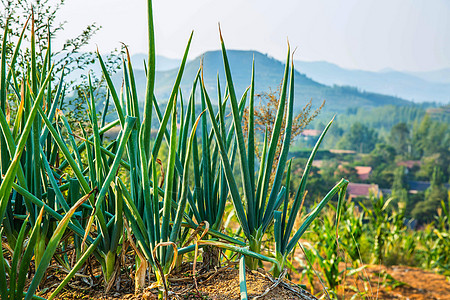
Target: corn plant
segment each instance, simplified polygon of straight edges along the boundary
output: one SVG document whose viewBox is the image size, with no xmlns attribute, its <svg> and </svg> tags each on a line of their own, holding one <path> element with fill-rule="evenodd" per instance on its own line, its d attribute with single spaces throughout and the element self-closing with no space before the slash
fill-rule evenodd
<svg viewBox="0 0 450 300">
<path fill-rule="evenodd" d="M 354 203 L 350 201 L 340 201 L 341 206 L 335 208 L 330 202 L 322 218 L 318 218 L 313 221 L 310 226 L 310 230 L 305 238 L 309 241 L 304 243 L 305 248 L 301 245 L 308 263 L 306 264 L 298 259 L 304 268 L 302 275 L 307 277 L 309 283 L 313 289 L 314 278 L 318 277 L 324 287 L 326 285 L 326 292 L 327 296 L 334 299 L 338 299 L 338 290 L 345 277 L 349 277 L 361 272 L 366 266 L 361 266 L 360 255 L 358 245 L 358 237 L 362 232 L 362 218 L 363 214 L 354 214 Z M 341 263 L 347 262 L 347 252 L 355 265 L 343 269 Z M 318 272 L 313 268 L 318 267 Z M 354 225 L 354 229 L 348 228 Z M 354 260 L 353 255 L 356 257 Z"/>
<path fill-rule="evenodd" d="M 342 201 L 342 212 L 341 223 L 345 229 L 341 232 L 339 240 L 351 259 L 353 266 L 356 267 L 363 263 L 360 251 L 360 240 L 363 235 L 363 229 L 364 212 L 361 212 L 354 202 L 349 198 L 348 201 Z"/>
<path fill-rule="evenodd" d="M 437 243 L 438 255 L 436 266 L 445 276 L 450 277 L 450 259 L 448 255 L 450 251 L 450 227 L 449 223 L 450 219 L 450 205 L 447 200 L 447 204 L 443 201 L 441 201 L 441 210 L 438 211 L 438 216 L 436 217 L 436 221 L 437 225 L 436 232 L 439 242 Z"/>
<path fill-rule="evenodd" d="M 450 244 L 449 240 L 450 236 L 449 222 L 448 221 L 450 216 L 448 207 L 443 200 L 441 203 L 441 207 L 438 211 L 438 215 L 435 217 L 436 221 L 436 225 L 432 223 L 427 225 L 418 235 L 417 240 L 423 249 L 417 251 L 418 255 L 421 259 L 423 268 L 432 269 L 438 271 L 446 276 L 450 276 L 450 260 L 448 254 L 450 250 Z"/>
<path fill-rule="evenodd" d="M 447 205 L 443 199 L 441 202 L 441 207 L 438 211 L 438 215 L 435 217 L 436 221 L 436 227 L 438 230 L 445 231 L 449 231 L 450 229 L 450 202 L 448 201 L 447 200 Z"/>
<path fill-rule="evenodd" d="M 389 214 L 387 208 L 392 199 L 391 197 L 385 202 L 383 196 L 377 197 L 371 196 L 372 208 L 370 209 L 361 204 L 366 216 L 369 220 L 370 227 L 371 225 L 375 234 L 373 238 L 374 251 L 372 258 L 373 263 L 382 263 L 384 258 L 385 254 L 386 245 L 389 233 Z"/>
<path fill-rule="evenodd" d="M 321 270 L 329 291 L 333 296 L 337 296 L 336 289 L 342 281 L 342 275 L 346 270 L 339 270 L 339 263 L 344 261 L 344 259 L 339 252 L 338 238 L 336 235 L 336 228 L 334 228 L 336 224 L 334 220 L 336 211 L 330 208 L 325 215 L 323 219 L 319 220 L 320 219 L 315 220 L 314 226 L 311 226 L 312 231 L 317 239 L 313 248 L 313 252 L 316 257 L 316 261 Z"/>
</svg>

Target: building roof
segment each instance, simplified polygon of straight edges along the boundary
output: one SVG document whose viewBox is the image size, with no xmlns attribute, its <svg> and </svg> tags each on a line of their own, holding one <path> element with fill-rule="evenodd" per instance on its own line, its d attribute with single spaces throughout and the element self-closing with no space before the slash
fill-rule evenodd
<svg viewBox="0 0 450 300">
<path fill-rule="evenodd" d="M 408 184 L 410 192 L 414 193 L 415 191 L 416 193 L 419 191 L 424 191 L 428 188 L 430 187 L 431 183 L 428 181 L 408 181 Z"/>
<path fill-rule="evenodd" d="M 421 165 L 421 161 L 419 160 L 409 160 L 405 161 L 401 161 L 397 163 L 397 166 L 404 166 L 409 169 L 411 169 L 415 166 L 419 166 Z"/>
<path fill-rule="evenodd" d="M 356 151 L 352 150 L 348 150 L 336 149 L 330 149 L 329 151 L 330 153 L 339 154 L 356 154 Z"/>
<path fill-rule="evenodd" d="M 314 137 L 318 136 L 323 132 L 320 130 L 306 129 L 301 132 L 302 137 L 303 136 L 308 137 Z"/>
<path fill-rule="evenodd" d="M 354 167 L 357 173 L 359 178 L 362 180 L 368 180 L 370 175 L 372 172 L 372 167 L 370 166 L 356 166 Z"/>
<path fill-rule="evenodd" d="M 379 191 L 379 186 L 375 184 L 367 184 L 353 183 L 349 183 L 347 187 L 347 192 L 351 198 L 360 197 L 368 197 L 372 194 L 374 195 L 378 195 Z"/>
</svg>

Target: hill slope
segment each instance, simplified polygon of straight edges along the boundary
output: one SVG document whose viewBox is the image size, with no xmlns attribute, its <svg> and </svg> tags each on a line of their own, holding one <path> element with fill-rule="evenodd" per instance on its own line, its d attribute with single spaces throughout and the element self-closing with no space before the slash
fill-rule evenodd
<svg viewBox="0 0 450 300">
<path fill-rule="evenodd" d="M 349 108 L 360 107 L 374 107 L 388 104 L 399 105 L 411 105 L 411 102 L 395 97 L 373 93 L 361 92 L 355 88 L 333 86 L 332 87 L 319 83 L 296 71 L 295 76 L 295 105 L 297 110 L 312 98 L 314 106 L 318 106 L 326 99 L 325 111 L 342 112 Z M 228 50 L 228 56 L 231 67 L 233 79 L 238 98 L 250 84 L 253 56 L 255 60 L 255 89 L 257 93 L 272 91 L 276 90 L 280 84 L 283 76 L 284 66 L 282 62 L 256 51 L 248 51 Z M 199 68 L 201 59 L 203 59 L 205 84 L 212 99 L 217 99 L 217 74 L 219 74 L 223 94 L 225 86 L 222 56 L 221 51 L 210 51 L 187 63 L 181 85 L 182 91 L 185 98 L 189 95 L 194 78 Z M 178 70 L 174 69 L 166 71 L 158 71 L 156 78 L 156 95 L 160 101 L 165 102 L 169 96 Z M 145 93 L 145 72 L 137 69 L 135 74 L 140 100 Z M 116 75 L 115 83 L 120 85 L 121 75 Z"/>
<path fill-rule="evenodd" d="M 178 67 L 181 61 L 177 59 L 168 58 L 164 56 L 156 55 L 156 69 L 159 71 L 165 71 L 173 69 Z M 147 54 L 139 53 L 131 56 L 131 60 L 134 68 L 137 69 L 144 70 L 144 62 L 148 62 L 147 58 Z"/>
</svg>

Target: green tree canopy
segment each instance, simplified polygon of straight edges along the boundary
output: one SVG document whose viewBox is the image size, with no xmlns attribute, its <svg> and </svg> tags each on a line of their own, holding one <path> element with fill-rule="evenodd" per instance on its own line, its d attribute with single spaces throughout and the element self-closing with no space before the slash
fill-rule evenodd
<svg viewBox="0 0 450 300">
<path fill-rule="evenodd" d="M 345 149 L 352 150 L 362 153 L 367 153 L 373 150 L 378 141 L 378 136 L 377 132 L 373 129 L 366 126 L 359 122 L 355 122 L 350 128 L 348 132 L 344 134 L 340 141 L 338 143 L 338 147 Z"/>
<path fill-rule="evenodd" d="M 443 178 L 443 174 L 440 168 L 436 167 L 433 174 L 430 187 L 426 190 L 425 195 L 425 201 L 419 202 L 415 207 L 412 212 L 413 217 L 418 220 L 422 224 L 427 223 L 433 221 L 434 216 L 437 214 L 437 210 L 441 205 L 441 201 L 448 202 L 448 191 L 444 184 Z"/>
<path fill-rule="evenodd" d="M 410 138 L 410 132 L 409 127 L 406 123 L 402 122 L 395 125 L 391 128 L 389 139 L 392 145 L 395 149 L 397 154 L 400 155 L 404 156 L 404 157 L 409 155 L 411 149 Z"/>
</svg>

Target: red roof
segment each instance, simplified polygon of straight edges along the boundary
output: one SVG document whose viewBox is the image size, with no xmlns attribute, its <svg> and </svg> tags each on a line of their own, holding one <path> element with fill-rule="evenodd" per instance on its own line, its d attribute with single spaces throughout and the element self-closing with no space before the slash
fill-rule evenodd
<svg viewBox="0 0 450 300">
<path fill-rule="evenodd" d="M 341 154 L 356 154 L 356 151 L 352 150 L 348 150 L 336 149 L 330 149 L 329 151 L 330 153 Z"/>
<path fill-rule="evenodd" d="M 372 167 L 368 166 L 356 166 L 354 167 L 357 172 L 358 176 L 361 180 L 365 180 L 369 179 L 369 177 L 372 171 Z"/>
<path fill-rule="evenodd" d="M 365 197 L 369 197 L 371 193 L 372 194 L 377 195 L 379 191 L 379 186 L 375 184 L 367 184 L 353 183 L 349 183 L 347 187 L 347 192 L 350 196 L 351 198 L 364 196 Z"/>
<path fill-rule="evenodd" d="M 313 137 L 318 136 L 323 132 L 319 130 L 307 129 L 306 129 L 302 131 L 301 135 L 304 136 L 311 136 Z"/>
<path fill-rule="evenodd" d="M 404 166 L 409 169 L 410 169 L 417 165 L 418 166 L 422 165 L 420 160 L 408 160 L 406 161 L 402 161 L 397 163 L 397 166 Z"/>
<path fill-rule="evenodd" d="M 324 161 L 322 160 L 315 160 L 312 162 L 312 166 L 319 168 L 321 168 L 323 165 Z"/>
</svg>

